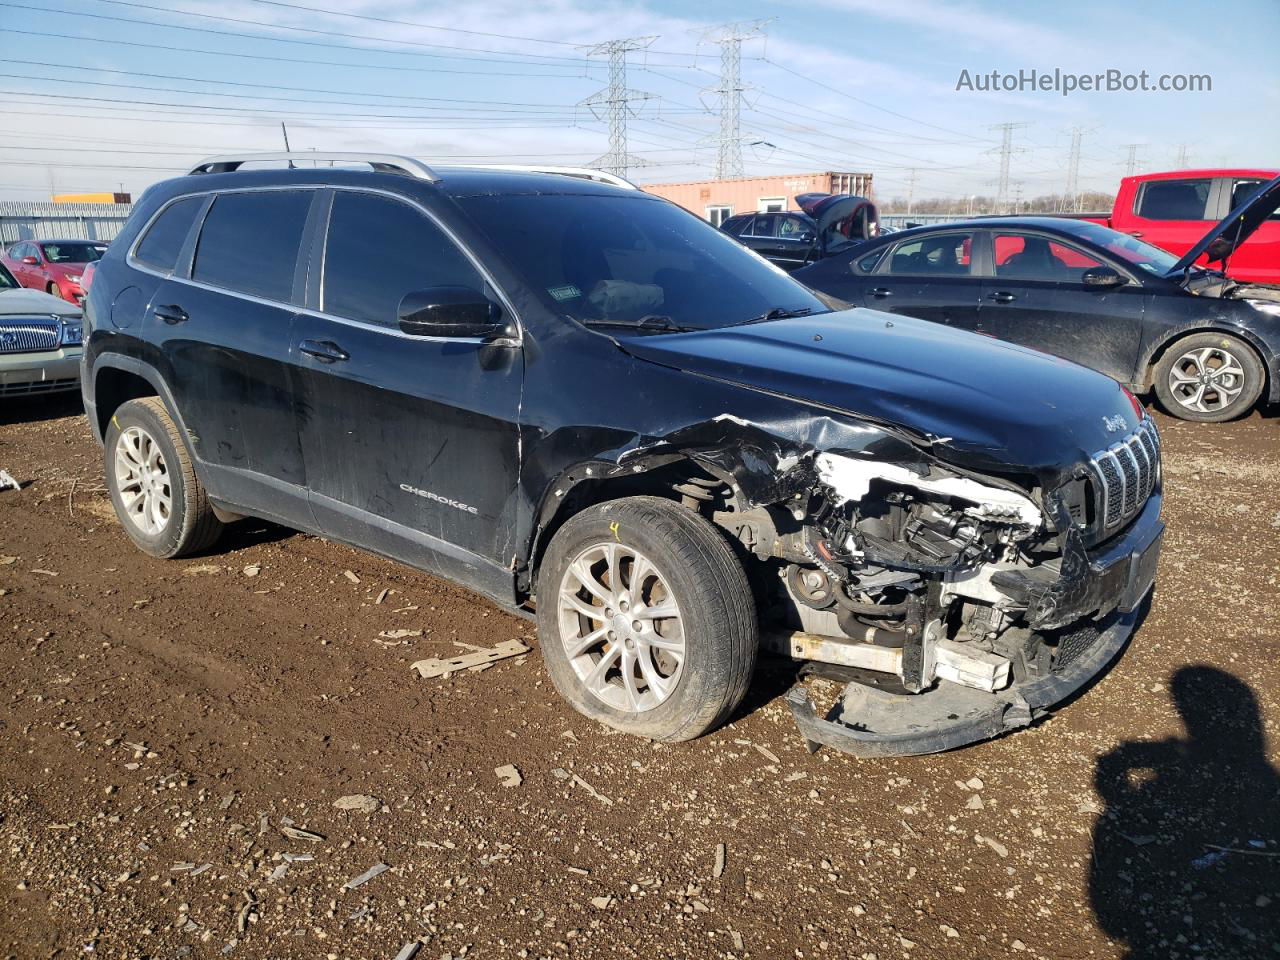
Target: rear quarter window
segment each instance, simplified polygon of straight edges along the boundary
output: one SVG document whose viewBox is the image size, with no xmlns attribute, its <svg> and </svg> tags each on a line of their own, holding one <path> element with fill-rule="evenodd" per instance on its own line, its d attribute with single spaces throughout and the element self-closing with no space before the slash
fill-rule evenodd
<svg viewBox="0 0 1280 960">
<path fill-rule="evenodd" d="M 149 228 L 134 252 L 134 259 L 161 271 L 170 271 L 174 268 L 179 254 L 203 201 L 204 197 L 190 197 L 176 201 L 168 206 Z"/>
<path fill-rule="evenodd" d="M 292 296 L 295 270 L 313 192 L 267 190 L 218 195 L 204 221 L 196 249 L 192 278 L 198 281 L 279 302 L 289 302 Z"/>
</svg>

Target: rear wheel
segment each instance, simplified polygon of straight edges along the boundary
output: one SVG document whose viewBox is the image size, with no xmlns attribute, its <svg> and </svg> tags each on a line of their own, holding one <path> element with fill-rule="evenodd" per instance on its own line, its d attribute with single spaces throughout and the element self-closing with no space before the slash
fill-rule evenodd
<svg viewBox="0 0 1280 960">
<path fill-rule="evenodd" d="M 1213 332 L 1206 332 L 1189 336 L 1171 345 L 1156 366 L 1154 373 L 1155 391 L 1168 413 L 1183 419 L 1204 422 L 1223 422 L 1245 414 L 1254 406 L 1262 392 L 1265 378 L 1262 364 L 1250 347 L 1237 338 Z"/>
<path fill-rule="evenodd" d="M 134 399 L 122 405 L 111 418 L 105 437 L 105 465 L 108 486 L 118 519 L 137 546 L 154 557 L 171 558 L 197 552 L 214 544 L 222 530 L 203 488 L 196 476 L 175 423 L 158 397 Z"/>
<path fill-rule="evenodd" d="M 538 621 L 542 653 L 556 688 L 575 709 L 616 729 L 656 740 L 678 741 L 695 738 L 724 722 L 746 693 L 758 650 L 758 627 L 753 597 L 741 565 L 721 534 L 701 517 L 673 502 L 653 497 L 635 497 L 598 504 L 571 518 L 557 533 L 548 548 L 538 575 Z"/>
</svg>

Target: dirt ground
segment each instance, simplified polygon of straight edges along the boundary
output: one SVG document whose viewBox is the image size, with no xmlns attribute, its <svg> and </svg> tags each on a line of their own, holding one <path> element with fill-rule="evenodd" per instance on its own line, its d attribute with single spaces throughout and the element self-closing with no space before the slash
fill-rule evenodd
<svg viewBox="0 0 1280 960">
<path fill-rule="evenodd" d="M 419 959 L 449 957 L 1247 958 L 1280 956 L 1280 545 L 1280 421 L 1257 416 L 1221 427 L 1159 420 L 1165 441 L 1167 539 L 1151 614 L 1115 670 L 1056 717 L 1010 737 L 939 756 L 871 761 L 804 749 L 782 700 L 790 671 L 768 660 L 735 723 L 695 743 L 662 746 L 611 733 L 569 711 L 554 695 L 528 624 L 457 588 L 381 558 L 258 522 L 239 523 L 209 555 L 166 563 L 135 551 L 117 524 L 103 489 L 100 454 L 73 399 L 0 409 L 0 464 L 26 485 L 0 494 L 0 941 L 7 957 L 388 958 L 420 938 Z M 531 655 L 446 679 L 419 680 L 409 663 L 515 638 L 535 646 Z M 376 797 L 371 813 L 334 807 L 346 795 Z M 391 868 L 351 890 L 343 886 L 380 863 Z M 510 763 L 523 781 L 506 787 L 494 770 Z"/>
</svg>

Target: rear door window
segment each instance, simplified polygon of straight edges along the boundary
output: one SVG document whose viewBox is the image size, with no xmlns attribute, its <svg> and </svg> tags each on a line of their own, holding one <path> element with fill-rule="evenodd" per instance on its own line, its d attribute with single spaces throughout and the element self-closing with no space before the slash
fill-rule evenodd
<svg viewBox="0 0 1280 960">
<path fill-rule="evenodd" d="M 782 238 L 799 241 L 810 241 L 813 237 L 813 231 L 809 223 L 800 217 L 792 216 L 786 216 L 781 219 L 781 224 L 778 235 Z"/>
<path fill-rule="evenodd" d="M 1136 215 L 1143 219 L 1170 221 L 1196 221 L 1208 219 L 1206 208 L 1213 180 L 1209 178 L 1193 178 L 1180 180 L 1152 181 L 1144 184 L 1139 197 Z"/>
<path fill-rule="evenodd" d="M 894 250 L 889 263 L 888 272 L 897 275 L 921 275 L 966 276 L 970 273 L 971 262 L 972 234 L 968 233 L 953 232 L 951 233 L 930 235 L 901 243 Z"/>
<path fill-rule="evenodd" d="M 374 194 L 340 191 L 335 194 L 326 243 L 322 311 L 332 315 L 396 329 L 399 305 L 405 294 L 438 286 L 463 286 L 483 293 L 486 285 L 478 270 L 438 225 L 417 210 L 400 201 Z"/>
<path fill-rule="evenodd" d="M 288 303 L 292 298 L 295 270 L 313 192 L 268 190 L 221 194 L 217 196 L 204 221 L 197 245 L 192 274 L 193 280 L 270 300 Z"/>
<path fill-rule="evenodd" d="M 1257 189 L 1269 181 L 1258 179 L 1236 179 L 1232 186 L 1231 204 L 1230 209 L 1234 211 L 1250 198 Z M 1269 220 L 1280 220 L 1280 210 L 1276 210 L 1269 216 Z"/>
<path fill-rule="evenodd" d="M 134 255 L 135 259 L 158 270 L 167 271 L 174 269 L 179 254 L 196 216 L 204 201 L 204 197 L 188 197 L 170 204 L 160 215 L 150 227 L 136 249 Z"/>
<path fill-rule="evenodd" d="M 755 219 L 754 224 L 750 232 L 754 237 L 767 237 L 771 238 L 777 236 L 777 232 L 778 226 L 777 222 L 780 218 L 776 215 L 772 214 L 758 214 Z"/>
</svg>

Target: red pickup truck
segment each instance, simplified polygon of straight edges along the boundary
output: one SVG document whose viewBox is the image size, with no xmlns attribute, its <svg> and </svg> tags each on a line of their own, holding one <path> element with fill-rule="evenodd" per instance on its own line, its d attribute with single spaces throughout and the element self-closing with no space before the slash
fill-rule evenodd
<svg viewBox="0 0 1280 960">
<path fill-rule="evenodd" d="M 1242 203 L 1258 188 L 1276 176 L 1280 169 L 1234 169 L 1185 170 L 1125 177 L 1122 181 L 1110 216 L 1086 215 L 1080 217 L 1134 236 L 1179 256 L 1183 255 L 1205 235 L 1213 225 Z M 1275 213 L 1229 259 L 1226 273 L 1237 281 L 1280 285 L 1280 213 Z M 1206 266 L 1206 257 L 1197 262 Z"/>
</svg>

